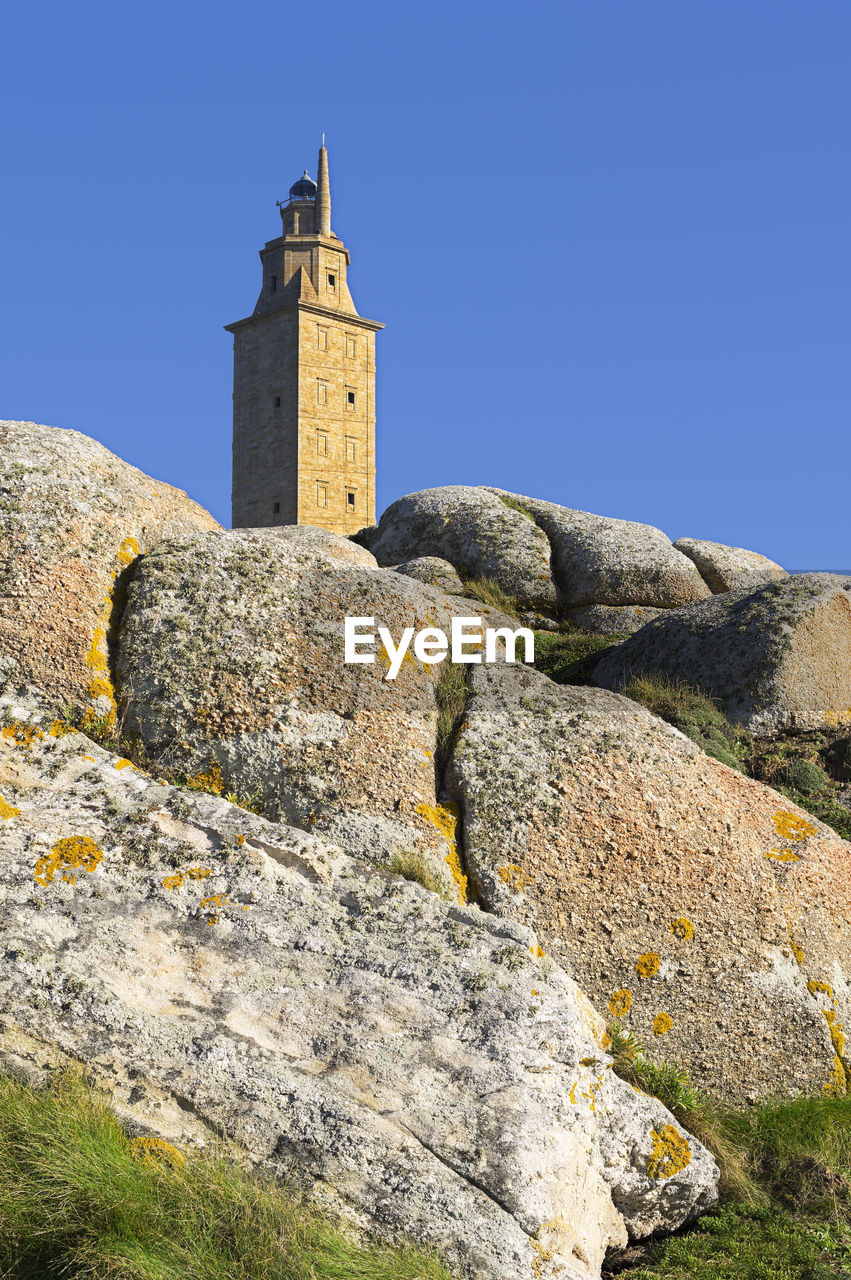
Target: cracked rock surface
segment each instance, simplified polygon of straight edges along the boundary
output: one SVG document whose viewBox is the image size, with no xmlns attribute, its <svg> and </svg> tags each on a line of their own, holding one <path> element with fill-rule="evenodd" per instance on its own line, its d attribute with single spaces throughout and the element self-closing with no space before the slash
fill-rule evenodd
<svg viewBox="0 0 851 1280">
<path fill-rule="evenodd" d="M 714 1200 L 717 1171 L 710 1156 L 658 1103 L 615 1078 L 603 1046 L 603 1023 L 567 973 L 539 953 L 537 938 L 527 926 L 442 900 L 412 883 L 358 864 L 336 846 L 304 831 L 266 821 L 218 798 L 161 785 L 76 732 L 64 733 L 35 707 L 6 701 L 0 710 L 0 791 L 5 805 L 0 834 L 4 872 L 0 886 L 0 1054 L 4 1063 L 36 1076 L 61 1062 L 78 1062 L 104 1086 L 127 1123 L 179 1145 L 202 1142 L 211 1131 L 236 1136 L 249 1157 L 267 1172 L 297 1177 L 317 1199 L 368 1229 L 434 1244 L 462 1277 L 502 1280 L 596 1277 L 607 1245 L 677 1226 Z"/>
</svg>

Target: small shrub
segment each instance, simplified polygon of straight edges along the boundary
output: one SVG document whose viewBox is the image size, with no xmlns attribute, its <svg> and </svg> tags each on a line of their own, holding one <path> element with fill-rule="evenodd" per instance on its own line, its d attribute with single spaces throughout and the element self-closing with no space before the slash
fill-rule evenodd
<svg viewBox="0 0 851 1280">
<path fill-rule="evenodd" d="M 427 890 L 453 902 L 457 901 L 457 895 L 453 888 L 446 887 L 430 865 L 428 859 L 423 853 L 415 850 L 406 850 L 393 855 L 387 868 L 392 872 L 410 881 L 418 883 Z"/>
<path fill-rule="evenodd" d="M 806 795 L 811 796 L 823 791 L 828 787 L 829 780 L 824 770 L 817 764 L 812 761 L 804 759 L 793 759 L 784 767 L 782 776 L 785 783 L 792 788 Z"/>
<path fill-rule="evenodd" d="M 591 672 L 603 653 L 629 637 L 625 636 L 605 636 L 587 632 L 572 627 L 558 632 L 540 631 L 535 632 L 535 667 L 558 684 L 591 684 Z"/>
<path fill-rule="evenodd" d="M 729 721 L 713 699 L 698 688 L 660 676 L 645 675 L 634 678 L 624 690 L 625 694 L 679 729 L 710 755 L 731 767 L 745 771 L 744 759 L 754 749 L 750 736 L 743 730 Z"/>
</svg>

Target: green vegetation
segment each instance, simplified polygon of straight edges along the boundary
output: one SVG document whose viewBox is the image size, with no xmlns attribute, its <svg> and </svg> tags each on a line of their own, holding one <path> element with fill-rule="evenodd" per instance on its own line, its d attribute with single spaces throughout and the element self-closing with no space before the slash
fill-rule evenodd
<svg viewBox="0 0 851 1280">
<path fill-rule="evenodd" d="M 719 1107 L 694 1087 L 685 1073 L 666 1064 L 649 1062 L 640 1043 L 614 1025 L 611 1030 L 616 1073 L 659 1099 L 715 1154 L 722 1174 L 719 1204 L 683 1232 L 643 1247 L 611 1255 L 604 1275 L 627 1274 L 630 1280 L 834 1280 L 851 1273 L 851 1098 L 805 1097 L 785 1101 L 767 1102 L 739 1111 Z"/>
<path fill-rule="evenodd" d="M 606 636 L 586 632 L 577 628 L 567 626 L 559 632 L 537 631 L 535 635 L 535 667 L 558 684 L 587 684 L 591 682 L 591 670 L 606 650 L 628 637 L 623 635 Z"/>
<path fill-rule="evenodd" d="M 408 850 L 395 854 L 388 865 L 388 870 L 420 885 L 429 891 L 437 894 L 446 901 L 457 902 L 458 896 L 453 885 L 445 885 L 435 873 L 424 854 L 415 850 Z"/>
<path fill-rule="evenodd" d="M 463 577 L 465 594 L 480 601 L 484 604 L 515 618 L 521 609 L 517 601 L 507 593 L 503 589 L 492 577 Z"/>
<path fill-rule="evenodd" d="M 468 695 L 468 666 L 460 664 L 454 664 L 447 660 L 440 665 L 440 672 L 435 689 L 438 708 L 438 716 L 436 738 L 435 767 L 438 780 L 442 778 L 453 744 L 464 718 Z"/>
<path fill-rule="evenodd" d="M 535 524 L 535 518 L 532 512 L 521 503 L 514 498 L 507 495 L 499 494 L 498 496 L 504 505 L 524 515 Z"/>
<path fill-rule="evenodd" d="M 107 1107 L 72 1073 L 54 1077 L 39 1090 L 0 1075 L 0 1275 L 6 1280 L 238 1280 L 450 1280 L 449 1273 L 434 1256 L 411 1246 L 355 1243 L 347 1233 L 310 1205 L 293 1188 L 248 1174 L 221 1150 L 202 1155 L 181 1154 L 167 1144 L 131 1142 Z"/>
<path fill-rule="evenodd" d="M 677 727 L 712 756 L 773 787 L 845 838 L 851 841 L 851 810 L 837 800 L 844 768 L 844 738 L 825 732 L 812 732 L 782 737 L 765 742 L 755 740 L 744 730 L 729 721 L 711 697 L 696 688 L 658 676 L 642 676 L 632 680 L 624 691 L 626 695 Z"/>
</svg>

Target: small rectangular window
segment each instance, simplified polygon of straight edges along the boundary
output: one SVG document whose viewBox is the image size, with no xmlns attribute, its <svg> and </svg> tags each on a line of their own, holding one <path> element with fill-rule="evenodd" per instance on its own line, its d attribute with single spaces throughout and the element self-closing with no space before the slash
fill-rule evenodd
<svg viewBox="0 0 851 1280">
<path fill-rule="evenodd" d="M 346 460 L 353 463 L 356 459 L 356 442 L 355 438 L 347 436 L 346 439 Z"/>
<path fill-rule="evenodd" d="M 351 512 L 355 512 L 355 492 L 350 490 L 347 493 L 347 511 Z"/>
<path fill-rule="evenodd" d="M 271 278 L 270 283 L 271 292 L 277 292 L 277 275 L 272 274 Z"/>
<path fill-rule="evenodd" d="M 274 396 L 274 408 L 281 408 L 281 396 Z"/>
<path fill-rule="evenodd" d="M 328 291 L 334 292 L 336 288 L 336 275 L 333 273 L 328 273 L 327 278 L 327 287 Z"/>
<path fill-rule="evenodd" d="M 280 502 L 274 502 L 273 507 L 273 514 L 280 514 Z"/>
<path fill-rule="evenodd" d="M 353 359 L 357 353 L 357 346 L 355 337 L 346 334 L 346 356 Z"/>
<path fill-rule="evenodd" d="M 316 489 L 316 502 L 318 507 L 327 507 L 327 484 L 321 482 L 317 482 Z"/>
<path fill-rule="evenodd" d="M 328 350 L 328 329 L 319 325 L 318 330 L 318 349 L 323 350 Z"/>
<path fill-rule="evenodd" d="M 347 408 L 350 410 L 354 410 L 356 406 L 356 393 L 354 390 L 348 389 L 346 395 Z"/>
<path fill-rule="evenodd" d="M 326 432 L 317 432 L 317 454 L 323 456 L 327 456 L 328 452 L 328 437 Z"/>
<path fill-rule="evenodd" d="M 328 386 L 326 382 L 320 381 L 317 384 L 317 402 L 320 404 L 328 404 Z"/>
</svg>

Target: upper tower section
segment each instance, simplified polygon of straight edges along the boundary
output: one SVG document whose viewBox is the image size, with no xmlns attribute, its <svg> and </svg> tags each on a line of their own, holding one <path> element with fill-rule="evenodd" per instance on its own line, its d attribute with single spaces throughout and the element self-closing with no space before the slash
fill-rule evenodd
<svg viewBox="0 0 851 1280">
<path fill-rule="evenodd" d="M 319 151 L 316 183 L 306 171 L 290 188 L 288 199 L 279 203 L 282 221 L 282 236 L 267 243 L 260 252 L 263 269 L 263 282 L 254 313 L 259 314 L 294 301 L 312 302 L 323 308 L 355 316 L 357 312 L 347 285 L 348 251 L 331 229 L 331 194 L 327 151 L 323 143 Z"/>
</svg>

